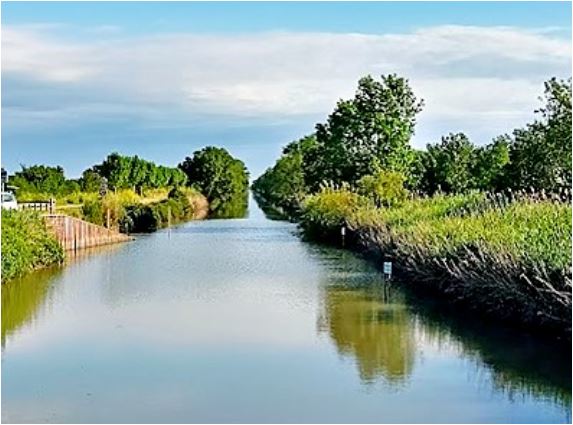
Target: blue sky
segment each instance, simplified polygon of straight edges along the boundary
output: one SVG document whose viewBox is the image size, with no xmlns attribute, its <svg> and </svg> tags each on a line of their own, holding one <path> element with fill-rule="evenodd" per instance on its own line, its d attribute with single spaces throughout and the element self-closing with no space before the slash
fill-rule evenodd
<svg viewBox="0 0 573 425">
<path fill-rule="evenodd" d="M 451 131 L 464 131 L 478 144 L 486 143 L 495 135 L 507 132 L 531 119 L 543 89 L 544 79 L 571 76 L 571 4 L 567 2 L 507 2 L 305 3 L 59 2 L 2 2 L 2 164 L 12 171 L 22 164 L 46 163 L 62 165 L 72 178 L 113 151 L 139 155 L 166 165 L 174 165 L 203 145 L 222 145 L 246 162 L 254 177 L 274 162 L 283 145 L 313 131 L 314 124 L 324 120 L 339 98 L 351 97 L 360 75 L 395 72 L 408 77 L 416 93 L 426 101 L 412 145 L 420 147 Z"/>
</svg>

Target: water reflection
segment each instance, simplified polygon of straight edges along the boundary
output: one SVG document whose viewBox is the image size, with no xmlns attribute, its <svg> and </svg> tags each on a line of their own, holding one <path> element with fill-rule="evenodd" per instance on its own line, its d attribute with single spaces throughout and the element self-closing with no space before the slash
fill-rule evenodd
<svg viewBox="0 0 573 425">
<path fill-rule="evenodd" d="M 49 268 L 38 270 L 23 277 L 2 284 L 1 291 L 2 304 L 1 341 L 1 347 L 5 347 L 7 338 L 16 333 L 22 328 L 34 323 L 39 320 L 43 310 L 49 305 L 54 293 L 58 276 L 62 275 L 65 271 L 63 267 L 55 266 Z M 115 244 L 85 249 L 74 252 L 70 251 L 66 253 L 66 266 L 83 261 L 95 255 L 102 254 L 109 254 L 121 248 L 123 244 Z"/>
<path fill-rule="evenodd" d="M 17 279 L 3 284 L 1 290 L 2 305 L 1 322 L 1 343 L 3 349 L 6 343 L 6 339 L 23 327 L 35 321 L 53 290 L 51 283 L 52 279 L 61 272 L 59 268 L 52 268 L 38 271 L 28 275 L 21 279 Z"/>
<path fill-rule="evenodd" d="M 572 354 L 570 345 L 529 335 L 507 328 L 496 326 L 490 323 L 486 324 L 474 318 L 462 317 L 455 311 L 451 311 L 442 303 L 419 299 L 408 293 L 408 302 L 417 309 L 416 318 L 421 339 L 434 345 L 455 347 L 461 355 L 471 360 L 475 369 L 486 369 L 491 373 L 493 386 L 513 398 L 526 396 L 546 399 L 564 406 L 571 406 L 571 375 L 572 371 L 571 358 Z"/>
<path fill-rule="evenodd" d="M 416 350 L 410 315 L 399 295 L 386 285 L 377 285 L 371 288 L 358 290 L 339 286 L 327 287 L 325 295 L 325 310 L 319 322 L 321 330 L 328 332 L 341 354 L 354 356 L 361 379 L 365 382 L 373 382 L 379 378 L 383 378 L 392 384 L 397 385 L 405 381 L 412 371 Z"/>
<path fill-rule="evenodd" d="M 441 352 L 465 358 L 473 367 L 472 379 L 485 382 L 495 391 L 505 393 L 510 399 L 529 398 L 543 399 L 566 408 L 571 405 L 571 346 L 547 341 L 508 329 L 495 327 L 471 318 L 463 318 L 447 310 L 446 306 L 418 299 L 402 290 L 382 282 L 357 283 L 357 279 L 346 276 L 325 284 L 324 304 L 318 320 L 319 331 L 327 333 L 342 355 L 352 357 L 356 364 L 362 382 L 368 385 L 380 379 L 394 387 L 405 387 L 418 359 L 422 357 L 424 351 Z"/>
</svg>

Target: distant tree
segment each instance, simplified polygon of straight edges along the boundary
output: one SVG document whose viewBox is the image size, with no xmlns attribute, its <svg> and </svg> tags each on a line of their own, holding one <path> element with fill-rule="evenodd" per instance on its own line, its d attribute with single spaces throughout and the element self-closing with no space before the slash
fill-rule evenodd
<svg viewBox="0 0 573 425">
<path fill-rule="evenodd" d="M 440 144 L 432 145 L 427 145 L 427 153 L 424 157 L 424 175 L 422 179 L 422 187 L 425 192 L 433 193 L 439 190 L 446 192 L 462 192 L 473 187 L 473 177 L 471 171 L 473 167 L 474 155 L 474 147 L 465 134 L 461 133 L 452 133 L 443 137 Z"/>
<path fill-rule="evenodd" d="M 87 171 L 95 173 L 101 177 L 105 177 L 108 181 L 109 186 L 116 189 L 135 188 L 135 189 L 148 188 L 158 188 L 170 186 L 179 186 L 186 184 L 186 177 L 184 173 L 177 168 L 172 168 L 163 166 L 159 166 L 152 162 L 144 160 L 136 156 L 131 157 L 127 156 L 123 156 L 117 153 L 112 153 L 100 164 Z"/>
<path fill-rule="evenodd" d="M 27 167 L 22 165 L 21 170 L 15 173 L 9 180 L 9 184 L 18 187 L 18 192 L 23 192 L 40 193 L 56 195 L 61 194 L 66 190 L 65 186 L 66 180 L 63 168 L 59 166 L 54 167 L 42 165 L 35 165 Z"/>
<path fill-rule="evenodd" d="M 92 169 L 88 169 L 83 172 L 79 182 L 82 190 L 86 192 L 98 192 L 102 184 L 103 177 L 98 173 Z"/>
<path fill-rule="evenodd" d="M 506 166 L 509 162 L 509 147 L 512 140 L 506 135 L 495 138 L 491 144 L 476 148 L 474 152 L 474 159 L 471 171 L 473 179 L 473 188 L 486 191 L 500 189 L 506 185 L 503 174 Z"/>
<path fill-rule="evenodd" d="M 243 162 L 231 156 L 225 149 L 210 146 L 195 152 L 192 157 L 187 157 L 178 167 L 188 176 L 188 184 L 196 187 L 200 192 L 206 196 L 210 203 L 210 208 L 213 213 L 223 211 L 227 205 L 240 201 L 246 204 L 247 200 L 249 181 L 249 175 Z"/>
</svg>

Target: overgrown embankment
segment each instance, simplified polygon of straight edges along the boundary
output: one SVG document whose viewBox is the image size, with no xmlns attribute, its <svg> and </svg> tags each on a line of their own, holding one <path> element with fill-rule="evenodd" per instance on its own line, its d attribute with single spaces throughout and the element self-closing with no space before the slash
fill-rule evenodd
<svg viewBox="0 0 573 425">
<path fill-rule="evenodd" d="M 37 213 L 24 211 L 12 211 L 2 210 L 2 229 L 1 234 L 2 248 L 1 264 L 2 282 L 21 276 L 30 271 L 61 262 L 64 258 L 64 253 L 57 241 L 47 228 L 45 222 Z"/>
<path fill-rule="evenodd" d="M 316 194 L 307 197 L 299 220 L 305 235 L 316 240 L 341 243 L 341 227 L 347 227 L 346 244 L 361 250 L 374 261 L 391 260 L 401 280 L 416 289 L 428 290 L 468 309 L 473 314 L 565 336 L 571 338 L 571 205 L 555 200 L 496 198 L 489 198 L 484 194 L 438 196 L 405 200 L 390 207 L 377 207 L 368 199 L 344 186 L 340 188 L 326 187 Z"/>
<path fill-rule="evenodd" d="M 208 202 L 202 194 L 191 188 L 174 188 L 169 191 L 165 190 L 160 193 L 156 191 L 154 198 L 144 198 L 129 190 L 123 190 L 116 193 L 109 193 L 105 196 L 86 200 L 78 215 L 82 218 L 95 224 L 108 225 L 112 228 L 126 233 L 141 232 L 151 232 L 163 227 L 180 222 L 193 219 L 205 219 L 209 210 Z"/>
</svg>

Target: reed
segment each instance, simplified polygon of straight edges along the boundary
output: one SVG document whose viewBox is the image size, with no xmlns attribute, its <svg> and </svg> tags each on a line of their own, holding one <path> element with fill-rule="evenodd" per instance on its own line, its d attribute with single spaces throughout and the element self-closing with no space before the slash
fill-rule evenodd
<svg viewBox="0 0 573 425">
<path fill-rule="evenodd" d="M 350 232 L 346 240 L 375 261 L 391 259 L 401 279 L 415 288 L 432 291 L 481 315 L 513 323 L 530 328 L 535 327 L 571 337 L 571 205 L 565 202 L 570 195 L 558 196 L 527 192 L 512 194 L 473 193 L 465 195 L 437 195 L 433 197 L 413 197 L 397 205 L 387 208 L 378 208 L 355 195 L 349 188 L 328 188 L 305 200 L 300 227 L 308 237 L 321 240 L 339 241 L 337 227 L 346 226 Z"/>
</svg>

